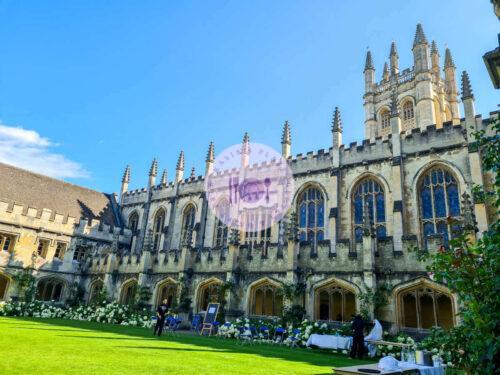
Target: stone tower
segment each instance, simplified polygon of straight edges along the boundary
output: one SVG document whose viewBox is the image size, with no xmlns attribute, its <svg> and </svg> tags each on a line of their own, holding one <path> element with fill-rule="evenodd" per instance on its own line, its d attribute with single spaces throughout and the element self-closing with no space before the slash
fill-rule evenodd
<svg viewBox="0 0 500 375">
<path fill-rule="evenodd" d="M 385 63 L 381 80 L 376 83 L 374 66 L 371 51 L 367 52 L 364 71 L 365 83 L 364 105 L 365 111 L 365 138 L 374 143 L 376 137 L 387 137 L 392 131 L 390 123 L 391 115 L 391 98 L 396 91 L 397 96 L 397 103 L 400 115 L 402 132 L 410 132 L 414 127 L 423 129 L 431 125 L 441 128 L 445 122 L 460 123 L 460 117 L 457 85 L 455 75 L 455 67 L 450 50 L 446 49 L 443 71 L 445 77 L 441 76 L 439 62 L 440 55 L 435 41 L 430 46 L 421 24 L 417 24 L 416 31 L 412 48 L 413 58 L 413 67 L 400 70 L 399 65 L 399 57 L 395 41 L 390 45 L 389 64 Z"/>
</svg>

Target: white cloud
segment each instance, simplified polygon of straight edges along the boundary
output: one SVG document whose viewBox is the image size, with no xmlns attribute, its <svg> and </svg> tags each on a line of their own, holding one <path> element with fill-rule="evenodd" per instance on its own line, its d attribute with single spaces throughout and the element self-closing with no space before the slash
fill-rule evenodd
<svg viewBox="0 0 500 375">
<path fill-rule="evenodd" d="M 74 161 L 67 159 L 64 155 L 53 152 L 51 149 L 57 146 L 48 139 L 41 136 L 38 132 L 20 127 L 15 127 L 4 125 L 0 123 L 0 162 L 12 165 L 56 178 L 75 178 L 88 177 L 89 173 L 84 169 L 82 165 Z"/>
</svg>

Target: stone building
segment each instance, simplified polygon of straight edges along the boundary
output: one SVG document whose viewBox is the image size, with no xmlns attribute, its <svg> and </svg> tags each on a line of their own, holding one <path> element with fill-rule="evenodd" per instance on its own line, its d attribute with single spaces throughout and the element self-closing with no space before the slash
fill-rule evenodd
<svg viewBox="0 0 500 375">
<path fill-rule="evenodd" d="M 332 142 L 329 148 L 292 156 L 290 124 L 285 123 L 281 142 L 283 155 L 293 172 L 295 190 L 292 207 L 286 218 L 269 229 L 250 232 L 229 230 L 207 205 L 203 181 L 213 172 L 214 144 L 209 145 L 204 176 L 184 176 L 185 154 L 180 153 L 173 182 L 168 180 L 166 170 L 158 181 L 158 162 L 154 160 L 150 169 L 148 186 L 143 189 L 128 191 L 132 171 L 127 167 L 123 176 L 119 198 L 89 190 L 0 164 L 0 299 L 15 298 L 17 290 L 11 277 L 22 268 L 29 268 L 38 281 L 37 299 L 64 301 L 75 284 L 86 289 L 85 300 L 91 300 L 102 287 L 116 300 L 129 304 L 139 287 L 151 291 L 150 305 L 154 306 L 165 297 L 173 305 L 183 297 L 191 298 L 190 312 L 204 311 L 209 302 L 220 299 L 222 286 L 229 289 L 224 293 L 226 317 L 245 315 L 274 317 L 281 315 L 284 305 L 291 303 L 303 305 L 309 318 L 330 321 L 347 321 L 354 312 L 366 307 L 373 312 L 374 306 L 366 305 L 370 292 L 385 294 L 388 303 L 376 309 L 377 317 L 400 328 L 427 329 L 434 325 L 449 327 L 457 323 L 457 300 L 444 285 L 436 284 L 426 273 L 425 264 L 419 262 L 414 248 L 436 251 L 441 245 L 446 247 L 454 231 L 448 217 L 477 227 L 476 237 L 486 230 L 492 214 L 481 200 L 472 196 L 473 185 L 487 186 L 492 178 L 482 172 L 479 153 L 471 133 L 484 129 L 499 115 L 494 111 L 487 120 L 474 112 L 474 97 L 467 73 L 462 72 L 462 118 L 454 63 L 450 51 L 446 49 L 442 76 L 438 50 L 434 41 L 429 44 L 422 27 L 418 24 L 413 45 L 414 67 L 400 71 L 396 44 L 391 45 L 388 65 L 384 66 L 382 79 L 376 82 L 373 58 L 368 50 L 364 71 L 365 83 L 364 99 L 366 140 L 345 146 L 342 142 L 342 123 L 339 109 L 335 108 L 331 126 Z M 295 286 L 296 296 L 283 298 L 283 285 Z"/>
</svg>

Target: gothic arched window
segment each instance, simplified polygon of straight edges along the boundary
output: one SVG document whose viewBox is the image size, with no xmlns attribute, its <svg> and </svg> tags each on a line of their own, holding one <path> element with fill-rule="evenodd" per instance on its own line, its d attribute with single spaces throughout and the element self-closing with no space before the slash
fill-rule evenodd
<svg viewBox="0 0 500 375">
<path fill-rule="evenodd" d="M 371 223 L 375 228 L 377 238 L 386 238 L 386 232 L 385 201 L 384 191 L 379 183 L 375 179 L 368 177 L 358 183 L 354 190 L 352 199 L 353 201 L 353 222 L 355 242 L 356 240 L 358 242 L 362 240 L 363 232 L 363 213 L 365 205 L 368 205 L 368 211 Z"/>
<path fill-rule="evenodd" d="M 161 301 L 167 300 L 167 306 L 172 309 L 175 299 L 177 292 L 177 288 L 178 288 L 177 284 L 170 280 L 166 280 L 168 281 L 162 283 L 158 288 L 156 304 L 156 306 L 158 306 L 163 302 Z"/>
<path fill-rule="evenodd" d="M 354 292 L 341 286 L 335 282 L 332 282 L 317 289 L 315 293 L 316 319 L 320 320 L 335 321 L 347 321 L 351 319 L 351 316 L 355 314 L 356 308 L 355 296 Z"/>
<path fill-rule="evenodd" d="M 199 287 L 198 302 L 198 311 L 206 311 L 208 304 L 213 302 L 215 303 L 220 301 L 221 296 L 220 289 L 222 282 L 213 280 L 215 281 L 208 282 L 203 285 Z"/>
<path fill-rule="evenodd" d="M 215 234 L 215 247 L 222 247 L 227 245 L 228 233 L 228 226 L 225 224 L 228 222 L 229 214 L 229 206 L 227 201 L 223 200 L 217 205 L 216 210 L 216 216 L 215 221 L 216 219 Z"/>
<path fill-rule="evenodd" d="M 154 219 L 153 228 L 153 250 L 158 252 L 163 232 L 163 230 L 165 222 L 165 210 L 162 208 L 160 208 L 155 215 Z"/>
<path fill-rule="evenodd" d="M 402 108 L 402 130 L 408 130 L 414 127 L 415 123 L 414 106 L 412 101 L 411 100 L 407 100 L 403 103 Z"/>
<path fill-rule="evenodd" d="M 0 301 L 6 299 L 8 287 L 9 287 L 9 278 L 8 278 L 0 273 Z"/>
<path fill-rule="evenodd" d="M 458 218 L 460 215 L 460 209 L 459 188 L 455 178 L 451 173 L 444 169 L 439 167 L 435 167 L 426 172 L 421 178 L 419 186 L 420 214 L 421 228 L 425 245 L 427 242 L 427 236 L 434 234 L 442 234 L 444 239 L 445 246 L 447 246 L 452 233 L 452 228 L 448 218 Z"/>
<path fill-rule="evenodd" d="M 380 112 L 381 133 L 380 135 L 382 135 L 390 132 L 390 113 L 388 109 L 386 108 Z"/>
<path fill-rule="evenodd" d="M 97 302 L 101 293 L 102 293 L 104 286 L 104 284 L 102 280 L 99 279 L 94 281 L 91 285 L 90 289 L 89 298 L 88 302 L 91 303 Z"/>
<path fill-rule="evenodd" d="M 264 281 L 251 288 L 251 315 L 268 316 L 281 316 L 283 308 L 283 296 L 280 292 L 278 287 L 267 281 Z"/>
<path fill-rule="evenodd" d="M 135 235 L 137 231 L 138 227 L 139 217 L 138 213 L 135 210 L 129 217 L 128 223 L 128 227 L 131 229 L 132 233 L 132 235 Z"/>
<path fill-rule="evenodd" d="M 135 301 L 137 290 L 137 285 L 138 287 L 137 280 L 133 279 L 128 281 L 123 284 L 121 293 L 120 298 L 120 303 L 126 305 L 133 304 Z"/>
<path fill-rule="evenodd" d="M 319 189 L 315 187 L 309 187 L 300 194 L 297 201 L 297 210 L 299 213 L 298 217 L 299 225 L 299 237 L 301 241 L 309 241 L 316 242 L 324 239 L 324 210 L 325 204 L 323 195 Z"/>
<path fill-rule="evenodd" d="M 196 213 L 194 205 L 189 205 L 184 211 L 183 222 L 182 226 L 181 239 L 182 240 L 181 245 L 187 245 L 192 246 L 192 235 L 195 223 L 195 215 Z"/>
<path fill-rule="evenodd" d="M 44 279 L 39 281 L 37 287 L 37 292 L 36 299 L 42 301 L 53 301 L 58 302 L 61 300 L 63 288 L 64 285 L 62 281 L 54 278 Z"/>
<path fill-rule="evenodd" d="M 454 327 L 454 310 L 452 300 L 449 295 L 428 286 L 421 285 L 406 290 L 398 295 L 399 312 L 401 319 L 401 325 L 406 328 L 429 329 L 434 326 L 438 326 L 447 329 Z"/>
</svg>

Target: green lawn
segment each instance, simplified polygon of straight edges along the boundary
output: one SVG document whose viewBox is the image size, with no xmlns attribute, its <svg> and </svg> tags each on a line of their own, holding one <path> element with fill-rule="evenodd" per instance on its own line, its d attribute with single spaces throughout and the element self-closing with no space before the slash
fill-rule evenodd
<svg viewBox="0 0 500 375">
<path fill-rule="evenodd" d="M 227 340 L 211 337 L 203 337 L 182 333 L 174 337 L 167 333 L 160 339 L 153 337 L 151 331 L 146 329 L 66 320 L 15 318 L 0 318 L 0 346 L 2 353 L 0 360 L 0 374 L 177 374 L 273 374 L 332 374 L 331 367 L 352 365 L 369 362 L 354 361 L 344 356 L 313 350 L 268 345 L 242 346 L 237 344 L 235 340 Z"/>
</svg>

